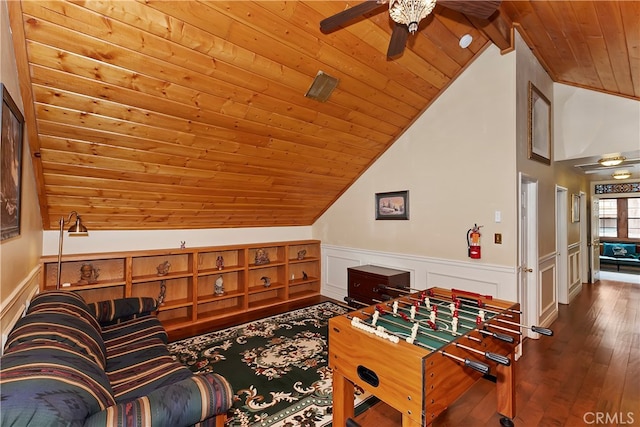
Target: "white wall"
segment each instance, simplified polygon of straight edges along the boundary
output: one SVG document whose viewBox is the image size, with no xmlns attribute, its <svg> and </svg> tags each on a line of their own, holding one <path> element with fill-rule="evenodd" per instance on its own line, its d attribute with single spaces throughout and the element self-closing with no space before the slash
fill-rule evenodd
<svg viewBox="0 0 640 427">
<path fill-rule="evenodd" d="M 325 244 L 419 255 L 463 261 L 467 261 L 466 232 L 476 223 L 483 226 L 483 257 L 475 263 L 514 266 L 516 247 L 516 210 L 514 199 L 516 194 L 515 135 L 515 71 L 514 54 L 501 56 L 496 47 L 491 45 L 429 108 L 313 225 L 313 235 Z M 390 221 L 374 220 L 374 193 L 408 189 L 410 221 Z M 493 244 L 493 233 L 503 233 L 502 245 Z M 501 211 L 501 223 L 494 221 L 495 211 Z"/>
<path fill-rule="evenodd" d="M 515 54 L 501 55 L 493 44 L 479 57 L 353 185 L 313 224 L 313 236 L 323 242 L 323 260 L 326 294 L 337 298 L 346 295 L 346 267 L 370 263 L 411 270 L 413 287 L 441 286 L 449 288 L 453 284 L 512 300 L 517 300 L 515 278 L 517 230 L 516 205 L 517 186 L 515 125 L 516 121 Z M 409 190 L 409 221 L 390 221 L 374 220 L 374 193 L 399 190 Z M 476 223 L 482 226 L 482 260 L 470 260 L 467 256 L 466 232 Z M 503 243 L 499 245 L 493 242 L 494 233 L 502 233 Z M 495 222 L 495 212 L 500 211 L 501 222 Z"/>
<path fill-rule="evenodd" d="M 237 228 L 221 229 L 169 230 L 94 231 L 89 230 L 89 237 L 68 237 L 68 233 L 64 232 L 63 249 L 63 254 L 107 252 L 178 248 L 184 240 L 186 247 L 220 246 L 237 244 L 260 243 L 311 239 L 312 231 L 310 226 L 294 227 Z M 59 231 L 44 231 L 43 236 L 43 255 L 57 255 L 58 251 Z"/>
<path fill-rule="evenodd" d="M 2 242 L 0 246 L 0 323 L 4 332 L 19 316 L 30 294 L 37 289 L 39 270 L 39 260 L 42 250 L 42 225 L 34 178 L 33 167 L 25 137 L 23 149 L 20 235 Z M 3 0 L 0 4 L 0 80 L 6 87 L 14 101 L 22 112 L 24 112 L 22 100 L 20 96 L 17 69 L 9 25 L 7 5 Z M 25 127 L 24 133 L 28 132 Z"/>
<path fill-rule="evenodd" d="M 600 156 L 607 153 L 624 152 L 635 150 L 640 150 L 640 101 L 605 94 L 562 84 L 555 84 L 553 89 L 556 121 L 555 133 L 556 147 L 556 160 L 564 160 L 583 157 Z"/>
</svg>

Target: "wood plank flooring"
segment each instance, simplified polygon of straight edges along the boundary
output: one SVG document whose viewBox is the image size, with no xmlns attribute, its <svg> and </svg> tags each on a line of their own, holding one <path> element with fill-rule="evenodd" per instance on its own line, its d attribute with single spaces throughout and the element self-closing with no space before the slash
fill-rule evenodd
<svg viewBox="0 0 640 427">
<path fill-rule="evenodd" d="M 554 331 L 554 337 L 543 337 L 538 340 L 527 339 L 523 344 L 523 355 L 516 364 L 516 426 L 640 426 L 640 280 L 633 283 L 612 280 L 602 280 L 596 284 L 585 284 L 582 291 L 570 305 L 560 305 L 558 318 L 551 327 Z M 433 422 L 433 427 L 499 426 L 500 417 L 496 412 L 496 399 L 495 384 L 482 380 L 477 383 Z M 327 299 L 319 297 L 274 309 L 266 309 L 222 323 L 191 328 L 172 333 L 170 339 L 174 340 L 289 310 Z M 379 403 L 355 419 L 363 427 L 398 427 L 402 425 L 400 413 L 383 403 Z"/>
</svg>

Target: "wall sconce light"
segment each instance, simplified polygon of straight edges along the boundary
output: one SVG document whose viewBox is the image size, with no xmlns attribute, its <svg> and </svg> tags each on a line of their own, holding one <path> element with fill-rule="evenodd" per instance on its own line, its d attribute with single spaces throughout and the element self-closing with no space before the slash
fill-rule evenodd
<svg viewBox="0 0 640 427">
<path fill-rule="evenodd" d="M 612 176 L 615 179 L 620 179 L 618 180 L 630 178 L 631 177 L 631 173 L 627 170 L 618 170 L 613 173 Z"/>
<path fill-rule="evenodd" d="M 57 266 L 57 274 L 56 289 L 60 289 L 61 285 L 61 259 L 63 247 L 64 225 L 70 223 L 73 216 L 75 215 L 76 220 L 71 226 L 68 230 L 69 236 L 71 237 L 88 236 L 88 230 L 82 223 L 80 215 L 76 211 L 72 211 L 69 215 L 68 219 L 65 221 L 64 217 L 61 217 L 59 221 L 59 228 L 60 232 L 59 237 L 59 246 Z"/>
<path fill-rule="evenodd" d="M 623 156 L 618 155 L 614 156 L 601 158 L 598 162 L 599 163 L 603 166 L 616 166 L 622 163 L 622 162 L 627 159 Z"/>
</svg>

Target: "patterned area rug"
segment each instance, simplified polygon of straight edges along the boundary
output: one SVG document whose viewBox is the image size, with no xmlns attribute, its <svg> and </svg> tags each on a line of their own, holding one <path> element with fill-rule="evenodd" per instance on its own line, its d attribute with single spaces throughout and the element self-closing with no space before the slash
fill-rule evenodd
<svg viewBox="0 0 640 427">
<path fill-rule="evenodd" d="M 235 400 L 229 425 L 236 427 L 252 426 L 287 427 L 311 427 L 330 426 L 332 418 L 332 374 L 327 365 L 328 351 L 328 319 L 348 312 L 345 308 L 330 302 L 323 303 L 203 335 L 171 343 L 169 349 L 174 357 L 195 372 L 217 372 L 223 374 L 232 385 L 235 395 Z M 355 397 L 356 413 L 361 412 L 377 401 L 374 397 L 357 392 Z"/>
</svg>

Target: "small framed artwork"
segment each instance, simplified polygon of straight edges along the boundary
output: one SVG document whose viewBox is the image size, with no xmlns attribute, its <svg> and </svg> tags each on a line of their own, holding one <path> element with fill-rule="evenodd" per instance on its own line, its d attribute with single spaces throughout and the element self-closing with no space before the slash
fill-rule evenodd
<svg viewBox="0 0 640 427">
<path fill-rule="evenodd" d="M 551 137 L 551 103 L 533 83 L 529 81 L 528 108 L 528 150 L 529 158 L 550 165 L 551 161 L 552 138 Z"/>
<path fill-rule="evenodd" d="M 409 191 L 397 191 L 395 192 L 375 193 L 375 216 L 376 220 L 409 220 Z"/>
<path fill-rule="evenodd" d="M 0 193 L 1 241 L 20 235 L 21 184 L 23 131 L 24 118 L 4 85 L 0 84 L 2 95 L 2 108 L 0 114 L 1 129 L 0 150 L 1 154 L 0 185 Z"/>
<path fill-rule="evenodd" d="M 571 221 L 572 223 L 576 223 L 580 221 L 580 196 L 575 194 L 572 194 L 571 199 Z"/>
</svg>

